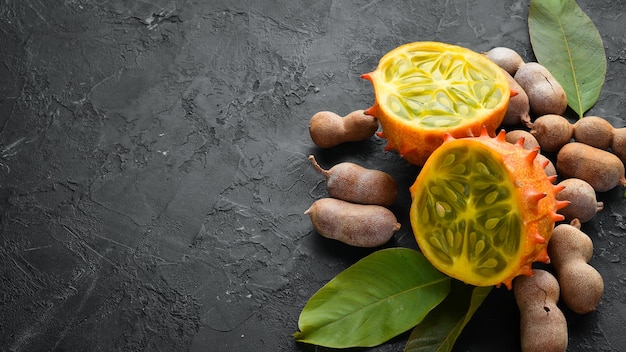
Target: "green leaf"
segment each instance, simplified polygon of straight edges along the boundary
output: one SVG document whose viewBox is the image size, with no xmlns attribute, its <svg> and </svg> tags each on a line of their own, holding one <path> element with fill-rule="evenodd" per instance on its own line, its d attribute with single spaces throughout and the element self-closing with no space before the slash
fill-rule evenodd
<svg viewBox="0 0 626 352">
<path fill-rule="evenodd" d="M 530 5 L 528 22 L 530 38 L 533 50 L 538 62 L 548 69 L 565 90 L 569 105 L 580 117 L 597 102 L 605 80 L 606 68 L 606 58 L 603 43 L 599 32 L 592 21 L 581 9 L 574 0 L 531 0 Z"/>
<path fill-rule="evenodd" d="M 392 248 L 377 251 L 362 259 L 339 274 L 325 285 L 309 299 L 301 313 L 298 324 L 300 331 L 294 334 L 296 341 L 334 348 L 361 347 L 369 347 L 381 344 L 415 326 L 436 306 L 445 298 L 449 291 L 451 279 L 435 269 L 420 252 L 405 248 Z"/>
<path fill-rule="evenodd" d="M 444 352 L 451 351 L 458 337 L 475 312 L 490 292 L 493 286 L 483 287 L 477 287 L 465 284 L 455 280 L 452 285 L 451 291 L 444 301 L 438 306 L 419 324 L 414 329 L 409 337 L 404 352 Z"/>
</svg>

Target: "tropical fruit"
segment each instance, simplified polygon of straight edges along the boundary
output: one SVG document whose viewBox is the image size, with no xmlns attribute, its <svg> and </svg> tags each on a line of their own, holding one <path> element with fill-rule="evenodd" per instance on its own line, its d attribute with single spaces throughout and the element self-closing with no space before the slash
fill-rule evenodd
<svg viewBox="0 0 626 352">
<path fill-rule="evenodd" d="M 382 128 L 379 136 L 387 139 L 386 150 L 394 150 L 411 163 L 422 166 L 428 157 L 443 141 L 445 133 L 457 138 L 479 134 L 483 125 L 491 134 L 501 124 L 507 109 L 511 93 L 505 72 L 485 56 L 463 47 L 438 42 L 415 42 L 400 46 L 383 56 L 375 70 L 362 76 L 371 82 L 374 88 L 375 104 L 365 112 L 378 118 Z"/>
<path fill-rule="evenodd" d="M 418 244 L 423 253 L 436 268 L 448 275 L 469 284 L 480 286 L 499 285 L 503 282 L 509 289 L 513 279 L 519 275 L 530 275 L 532 271 L 531 264 L 536 261 L 548 262 L 547 245 L 556 221 L 562 220 L 563 216 L 556 213 L 558 209 L 563 208 L 569 202 L 557 200 L 555 196 L 563 187 L 553 185 L 551 177 L 546 176 L 542 165 L 536 158 L 540 149 L 526 150 L 522 148 L 523 140 L 515 144 L 507 143 L 504 130 L 492 138 L 484 128 L 480 136 L 456 139 L 448 135 L 445 141 L 428 159 L 410 190 L 412 198 L 410 221 Z"/>
</svg>

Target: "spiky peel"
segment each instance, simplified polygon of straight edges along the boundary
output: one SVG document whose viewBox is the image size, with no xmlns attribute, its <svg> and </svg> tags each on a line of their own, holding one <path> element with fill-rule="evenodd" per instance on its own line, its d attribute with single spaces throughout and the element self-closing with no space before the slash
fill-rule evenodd
<svg viewBox="0 0 626 352">
<path fill-rule="evenodd" d="M 532 263 L 536 261 L 549 262 L 546 248 L 555 222 L 563 218 L 555 212 L 559 207 L 567 205 L 556 200 L 555 195 L 560 189 L 552 183 L 546 175 L 540 162 L 536 160 L 538 150 L 525 150 L 520 145 L 507 143 L 504 131 L 492 138 L 484 127 L 478 137 L 455 139 L 448 134 L 443 143 L 428 159 L 414 184 L 410 189 L 413 201 L 411 206 L 410 219 L 417 242 L 425 256 L 441 271 L 466 283 L 480 286 L 499 285 L 503 283 L 510 288 L 513 279 L 519 275 L 528 275 L 532 273 Z"/>
</svg>

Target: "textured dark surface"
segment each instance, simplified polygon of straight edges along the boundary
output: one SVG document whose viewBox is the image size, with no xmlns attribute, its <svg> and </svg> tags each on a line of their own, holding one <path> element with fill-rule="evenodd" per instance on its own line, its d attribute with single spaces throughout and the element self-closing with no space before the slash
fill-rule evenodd
<svg viewBox="0 0 626 352">
<path fill-rule="evenodd" d="M 60 1 L 4 0 L 0 6 L 0 351 L 324 351 L 292 341 L 300 310 L 311 295 L 329 279 L 372 250 L 353 249 L 318 236 L 303 213 L 315 199 L 326 195 L 322 179 L 306 158 L 312 152 L 325 168 L 345 160 L 390 172 L 403 188 L 393 209 L 403 226 L 387 246 L 416 247 L 408 221 L 409 187 L 419 171 L 391 152 L 383 152 L 384 141 L 376 138 L 327 150 L 315 148 L 308 135 L 308 120 L 316 111 L 329 110 L 344 114 L 373 104 L 372 86 L 359 76 L 374 69 L 381 55 L 399 45 L 416 40 L 444 41 L 484 52 L 494 46 L 512 46 L 527 60 L 533 60 L 527 29 L 528 1 L 511 0 L 471 1 L 224 1 L 158 0 L 146 1 L 68 0 Z M 626 202 L 621 188 L 600 195 L 607 208 L 583 228 L 595 242 L 593 265 L 603 274 L 607 290 L 597 311 L 582 317 L 569 313 L 571 351 L 626 351 L 625 236 Z M 589 113 L 606 117 L 617 127 L 626 126 L 626 68 L 624 0 L 578 2 L 599 28 L 608 56 L 607 80 L 598 103 Z M 457 342 L 457 351 L 519 350 L 518 313 L 511 292 L 501 289 L 493 292 Z M 407 334 L 371 351 L 402 351 Z"/>
</svg>

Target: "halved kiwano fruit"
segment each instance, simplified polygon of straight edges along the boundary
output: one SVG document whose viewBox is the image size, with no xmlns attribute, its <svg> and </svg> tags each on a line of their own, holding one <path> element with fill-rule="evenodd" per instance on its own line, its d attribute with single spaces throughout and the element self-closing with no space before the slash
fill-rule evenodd
<svg viewBox="0 0 626 352">
<path fill-rule="evenodd" d="M 423 165 L 428 157 L 442 142 L 445 134 L 449 134 L 456 138 L 479 134 L 483 125 L 492 134 L 500 124 L 506 112 L 511 93 L 506 76 L 498 66 L 483 55 L 462 47 L 438 42 L 413 42 L 396 48 L 382 57 L 375 71 L 361 76 L 372 82 L 375 95 L 375 104 L 365 112 L 378 118 L 382 127 L 381 137 L 388 138 L 386 150 L 395 150 L 408 161 L 417 165 Z"/>
<path fill-rule="evenodd" d="M 420 249 L 436 268 L 448 275 L 469 284 L 478 286 L 505 285 L 510 288 L 513 278 L 519 275 L 529 275 L 533 272 L 531 266 L 534 261 L 548 262 L 549 258 L 546 249 L 555 222 L 564 218 L 555 212 L 570 203 L 556 200 L 555 196 L 562 187 L 553 185 L 554 178 L 547 177 L 543 167 L 536 159 L 538 148 L 529 152 L 521 147 L 522 141 L 515 144 L 506 143 L 504 130 L 492 139 L 484 129 L 480 136 L 456 139 L 450 136 L 429 158 L 411 188 L 412 203 L 410 211 L 410 219 L 413 231 Z"/>
</svg>

